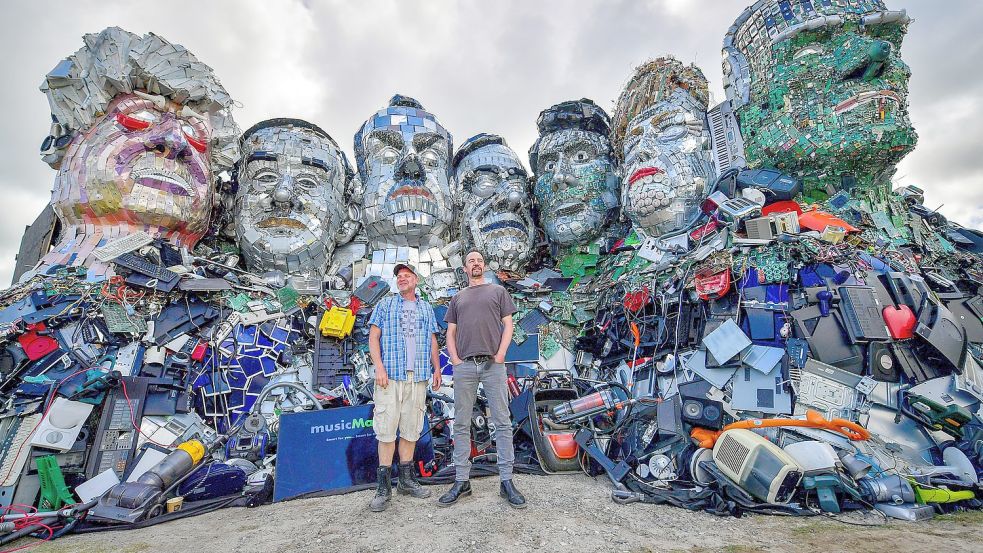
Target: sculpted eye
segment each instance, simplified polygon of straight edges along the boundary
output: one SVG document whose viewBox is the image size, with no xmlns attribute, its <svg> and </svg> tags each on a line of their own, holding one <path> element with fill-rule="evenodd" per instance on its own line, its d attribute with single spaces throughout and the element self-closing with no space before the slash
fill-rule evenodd
<svg viewBox="0 0 983 553">
<path fill-rule="evenodd" d="M 277 182 L 279 179 L 279 175 L 271 170 L 262 170 L 253 175 L 253 179 L 261 183 L 267 184 Z"/>
<path fill-rule="evenodd" d="M 822 47 L 818 45 L 809 45 L 811 46 L 806 46 L 800 49 L 793 55 L 793 59 L 798 59 L 802 57 L 813 55 L 820 55 L 824 53 L 824 51 Z"/>
<path fill-rule="evenodd" d="M 296 179 L 295 182 L 302 187 L 306 189 L 315 189 L 318 185 L 318 181 L 312 177 L 304 176 Z"/>
<path fill-rule="evenodd" d="M 659 138 L 662 140 L 673 140 L 685 134 L 686 130 L 686 126 L 677 124 L 666 127 L 659 131 Z"/>
<path fill-rule="evenodd" d="M 389 165 L 394 164 L 397 160 L 399 156 L 397 152 L 391 148 L 386 148 L 378 154 L 379 159 L 385 164 Z"/>
<path fill-rule="evenodd" d="M 498 180 L 494 175 L 488 174 L 482 174 L 477 177 L 476 182 L 472 185 L 472 190 L 474 194 L 482 198 L 490 197 L 495 192 L 498 187 Z"/>
<path fill-rule="evenodd" d="M 582 163 L 587 161 L 591 158 L 586 150 L 580 150 L 574 154 L 573 159 L 575 162 Z"/>
<path fill-rule="evenodd" d="M 189 123 L 183 122 L 181 125 L 182 131 L 191 146 L 200 152 L 204 153 L 207 149 L 207 141 L 201 138 L 197 129 Z"/>
<path fill-rule="evenodd" d="M 139 130 L 144 130 L 150 127 L 157 119 L 157 115 L 148 110 L 140 110 L 129 114 L 119 113 L 115 116 L 118 123 L 128 130 L 134 131 Z"/>
<path fill-rule="evenodd" d="M 433 167 L 437 166 L 439 161 L 439 157 L 436 153 L 431 150 L 427 150 L 420 155 L 421 160 L 428 166 Z"/>
<path fill-rule="evenodd" d="M 555 170 L 556 166 L 556 162 L 552 161 L 546 161 L 543 166 L 543 170 L 547 172 L 551 172 Z"/>
</svg>

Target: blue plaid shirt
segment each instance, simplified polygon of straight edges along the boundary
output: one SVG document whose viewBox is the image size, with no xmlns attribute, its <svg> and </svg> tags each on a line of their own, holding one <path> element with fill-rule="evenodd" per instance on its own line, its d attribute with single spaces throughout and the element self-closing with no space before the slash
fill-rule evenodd
<svg viewBox="0 0 983 553">
<path fill-rule="evenodd" d="M 399 381 L 405 381 L 407 367 L 405 337 L 402 327 L 401 316 L 404 300 L 397 292 L 384 298 L 375 306 L 368 324 L 378 326 L 381 331 L 380 343 L 382 359 L 389 379 Z M 431 336 L 439 331 L 432 305 L 420 298 L 418 292 L 416 296 L 417 310 L 417 325 L 414 364 L 414 381 L 427 381 L 432 377 L 431 351 Z"/>
</svg>

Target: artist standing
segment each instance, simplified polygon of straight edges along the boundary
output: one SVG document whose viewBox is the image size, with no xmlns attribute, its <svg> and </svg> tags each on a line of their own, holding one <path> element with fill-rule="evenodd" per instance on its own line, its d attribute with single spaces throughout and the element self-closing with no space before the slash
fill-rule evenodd
<svg viewBox="0 0 983 553">
<path fill-rule="evenodd" d="M 420 299 L 416 289 L 418 281 L 414 266 L 398 263 L 394 269 L 398 293 L 384 298 L 374 309 L 370 320 L 369 345 L 371 359 L 375 367 L 374 410 L 373 426 L 378 442 L 377 490 L 369 508 L 376 512 L 385 510 L 391 498 L 391 470 L 396 444 L 397 428 L 399 432 L 399 460 L 397 492 L 419 498 L 430 497 L 431 491 L 423 488 L 416 480 L 413 464 L 416 442 L 421 434 L 426 409 L 427 383 L 432 379 L 434 391 L 440 387 L 441 379 L 438 342 L 436 336 L 438 329 L 433 309 L 429 303 Z"/>
<path fill-rule="evenodd" d="M 440 506 L 452 506 L 460 497 L 473 493 L 470 484 L 471 420 L 479 383 L 483 384 L 491 412 L 491 419 L 494 424 L 498 468 L 501 482 L 500 494 L 514 508 L 525 508 L 526 500 L 512 482 L 514 454 L 505 363 L 505 356 L 513 335 L 512 315 L 516 310 L 509 294 L 502 286 L 484 280 L 485 263 L 482 254 L 472 250 L 465 258 L 465 269 L 469 279 L 469 286 L 459 292 L 452 298 L 444 320 L 448 323 L 447 340 L 448 353 L 453 364 L 455 417 L 453 432 L 454 449 L 453 460 L 456 470 L 455 482 L 452 488 L 437 500 Z"/>
</svg>

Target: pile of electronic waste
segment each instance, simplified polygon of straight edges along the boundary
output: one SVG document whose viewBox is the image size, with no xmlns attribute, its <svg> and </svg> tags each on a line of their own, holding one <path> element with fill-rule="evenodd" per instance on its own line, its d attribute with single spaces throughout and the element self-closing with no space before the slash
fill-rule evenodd
<svg viewBox="0 0 983 553">
<path fill-rule="evenodd" d="M 840 192 L 821 204 L 803 205 L 781 194 L 764 203 L 747 201 L 743 189 L 782 180 L 758 171 L 724 174 L 704 206 L 704 215 L 688 232 L 652 240 L 615 226 L 607 236 L 524 275 L 496 275 L 516 298 L 515 336 L 507 357 L 520 471 L 531 473 L 585 472 L 610 477 L 615 501 L 666 503 L 730 516 L 748 512 L 808 514 L 864 509 L 903 519 L 922 520 L 941 510 L 977 507 L 983 443 L 983 303 L 979 257 L 983 235 L 952 224 L 922 206 L 918 189 L 856 195 Z M 31 533 L 50 539 L 64 533 L 167 520 L 230 505 L 256 505 L 272 498 L 278 461 L 309 453 L 280 439 L 294 413 L 333 413 L 370 404 L 372 380 L 367 353 L 367 322 L 372 308 L 391 288 L 379 277 L 315 279 L 243 272 L 233 255 L 200 248 L 194 255 L 137 232 L 110 242 L 95 253 L 112 270 L 102 279 L 83 268 L 57 268 L 0 293 L 0 389 L 5 405 L 0 423 L 0 501 L 15 528 L 0 543 Z M 428 398 L 428 440 L 417 469 L 425 482 L 445 482 L 452 473 L 453 376 L 448 366 L 445 387 Z M 476 475 L 494 473 L 493 433 L 480 397 L 471 421 Z M 364 422 L 312 425 L 310 434 L 356 428 L 374 455 L 374 441 Z M 449 293 L 425 290 L 441 320 Z M 351 477 L 343 491 L 371 485 L 370 471 Z M 300 475 L 317 487 L 325 475 Z"/>
<path fill-rule="evenodd" d="M 614 236 L 575 253 L 579 274 L 562 271 L 570 290 L 588 289 L 596 299 L 595 309 L 573 346 L 555 344 L 547 359 L 570 358 L 573 377 L 560 362 L 546 367 L 525 392 L 532 420 L 526 427 L 545 472 L 584 471 L 607 475 L 615 485 L 614 500 L 666 503 L 723 514 L 747 511 L 799 514 L 865 509 L 902 519 L 922 520 L 941 510 L 979 507 L 979 479 L 983 458 L 983 274 L 980 270 L 983 234 L 954 225 L 926 207 L 919 189 L 841 191 L 820 204 L 797 204 L 795 179 L 769 169 L 725 172 L 703 206 L 704 216 L 686 232 L 658 239 Z M 525 321 L 538 321 L 542 327 L 581 324 L 569 309 L 565 321 L 551 321 L 557 293 L 535 294 L 535 282 L 521 284 L 518 326 L 531 335 Z M 576 309 L 576 292 L 568 293 L 568 304 Z"/>
</svg>

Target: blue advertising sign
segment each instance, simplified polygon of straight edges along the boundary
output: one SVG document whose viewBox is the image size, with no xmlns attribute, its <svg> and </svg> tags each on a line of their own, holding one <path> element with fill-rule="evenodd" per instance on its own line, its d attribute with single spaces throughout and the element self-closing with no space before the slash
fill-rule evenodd
<svg viewBox="0 0 983 553">
<path fill-rule="evenodd" d="M 280 501 L 315 492 L 325 492 L 329 494 L 343 493 L 371 487 L 375 484 L 378 461 L 377 442 L 372 428 L 373 404 L 281 415 L 278 437 L 276 469 L 274 483 L 274 501 Z M 429 433 L 429 422 L 425 416 L 422 436 L 417 444 L 415 460 L 429 464 L 434 458 L 432 440 Z"/>
</svg>

